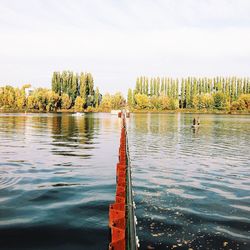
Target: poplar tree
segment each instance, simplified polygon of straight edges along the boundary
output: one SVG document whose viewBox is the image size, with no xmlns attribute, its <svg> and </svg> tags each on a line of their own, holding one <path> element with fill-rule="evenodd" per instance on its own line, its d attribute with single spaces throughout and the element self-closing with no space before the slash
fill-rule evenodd
<svg viewBox="0 0 250 250">
<path fill-rule="evenodd" d="M 62 93 L 67 93 L 68 89 L 68 76 L 67 71 L 63 71 L 61 75 Z"/>
<path fill-rule="evenodd" d="M 127 101 L 129 107 L 132 107 L 133 105 L 133 96 L 132 89 L 129 88 L 128 90 Z"/>
<path fill-rule="evenodd" d="M 246 93 L 249 94 L 250 92 L 250 79 L 248 77 L 247 80 L 247 84 Z"/>
<path fill-rule="evenodd" d="M 148 82 L 148 78 L 146 76 L 145 81 L 145 93 L 148 97 L 148 87 L 149 89 Z"/>
<path fill-rule="evenodd" d="M 170 81 L 170 78 L 168 78 L 167 81 L 167 96 L 170 97 L 171 95 Z"/>
<path fill-rule="evenodd" d="M 225 82 L 225 93 L 227 101 L 230 101 L 230 81 L 229 83 L 230 79 L 226 79 Z"/>
<path fill-rule="evenodd" d="M 53 72 L 52 79 L 52 90 L 57 93 L 58 93 L 57 84 L 57 72 Z"/>
<path fill-rule="evenodd" d="M 67 72 L 67 93 L 72 100 L 74 99 L 74 95 L 72 86 L 73 80 L 73 72 L 69 72 L 71 71 Z"/>
<path fill-rule="evenodd" d="M 159 96 L 160 90 L 160 79 L 161 78 L 157 77 L 157 86 L 156 95 Z"/>
<path fill-rule="evenodd" d="M 181 108 L 185 108 L 185 85 L 183 77 L 181 80 Z"/>
<path fill-rule="evenodd" d="M 54 92 L 59 94 L 60 96 L 61 94 L 61 85 L 60 76 L 60 72 L 53 72 L 52 79 L 52 89 Z"/>
<path fill-rule="evenodd" d="M 95 107 L 99 107 L 100 101 L 100 92 L 98 86 L 95 91 L 94 98 L 94 103 Z"/>
<path fill-rule="evenodd" d="M 205 92 L 205 85 L 204 78 L 202 78 L 201 81 L 201 93 L 204 94 Z"/>
<path fill-rule="evenodd" d="M 157 80 L 155 77 L 153 80 L 154 85 L 153 83 L 154 88 L 153 95 L 157 95 Z"/>
<path fill-rule="evenodd" d="M 177 77 L 176 81 L 176 85 L 175 88 L 176 88 L 175 92 L 176 94 L 176 99 L 180 100 L 179 99 L 179 81 Z"/>
<path fill-rule="evenodd" d="M 194 98 L 197 94 L 197 81 L 195 77 L 193 80 L 193 85 L 192 89 L 193 87 L 192 94 L 193 92 L 193 96 Z"/>
<path fill-rule="evenodd" d="M 208 93 L 208 80 L 205 76 L 204 82 L 205 86 L 205 91 L 204 89 L 205 93 Z"/>
<path fill-rule="evenodd" d="M 208 93 L 211 93 L 212 91 L 212 79 L 208 79 L 208 84 L 207 82 L 208 86 Z"/>
<path fill-rule="evenodd" d="M 164 96 L 167 96 L 167 78 L 165 76 L 164 83 Z"/>
<path fill-rule="evenodd" d="M 237 79 L 237 97 L 239 97 L 242 93 L 242 79 Z"/>
<path fill-rule="evenodd" d="M 247 92 L 247 78 L 244 78 L 243 83 L 243 93 L 246 94 Z"/>
<path fill-rule="evenodd" d="M 163 94 L 164 96 L 165 89 L 165 85 L 164 78 L 161 78 L 161 92 L 160 90 L 162 96 Z"/>
<path fill-rule="evenodd" d="M 87 81 L 86 85 L 88 86 L 88 90 L 87 95 L 89 95 L 93 96 L 94 92 L 94 81 L 91 73 L 87 73 Z"/>
<path fill-rule="evenodd" d="M 232 78 L 231 89 L 231 102 L 236 100 L 236 78 L 234 77 Z"/>
<path fill-rule="evenodd" d="M 202 86 L 200 78 L 198 78 L 197 83 L 197 92 L 200 96 L 202 91 L 202 87 L 201 84 Z"/>
<path fill-rule="evenodd" d="M 143 77 L 142 86 L 142 94 L 145 94 L 146 92 L 146 86 L 145 77 Z"/>
<path fill-rule="evenodd" d="M 185 86 L 186 100 L 186 106 L 187 108 L 191 108 L 192 103 L 191 102 L 191 98 L 190 91 L 191 93 L 190 88 L 190 78 L 188 78 L 187 80 L 186 78 Z"/>
<path fill-rule="evenodd" d="M 139 91 L 140 94 L 144 93 L 143 92 L 143 77 L 140 77 Z"/>
<path fill-rule="evenodd" d="M 175 98 L 175 82 L 171 77 L 171 83 L 170 81 L 171 87 L 171 92 L 170 96 L 171 98 Z"/>
<path fill-rule="evenodd" d="M 80 75 L 79 91 L 79 93 L 80 97 L 84 98 L 85 101 L 86 99 L 86 83 L 85 78 L 86 78 L 84 73 L 82 72 Z"/>
<path fill-rule="evenodd" d="M 153 96 L 154 90 L 153 84 L 153 80 L 154 79 L 150 78 L 150 96 Z"/>
</svg>

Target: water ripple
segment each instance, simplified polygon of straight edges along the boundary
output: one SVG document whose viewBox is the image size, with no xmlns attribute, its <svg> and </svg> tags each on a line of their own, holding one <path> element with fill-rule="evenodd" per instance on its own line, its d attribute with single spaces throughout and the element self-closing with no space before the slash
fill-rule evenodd
<svg viewBox="0 0 250 250">
<path fill-rule="evenodd" d="M 109 239 L 108 218 L 108 206 L 114 201 L 115 187 L 115 170 L 119 145 L 120 127 L 119 120 L 113 118 L 108 114 L 89 114 L 80 119 L 76 119 L 69 114 L 29 114 L 25 115 L 19 114 L 0 114 L 0 243 L 0 249 L 103 249 L 108 245 Z"/>
<path fill-rule="evenodd" d="M 133 179 L 139 226 L 138 232 L 142 249 L 226 249 L 250 249 L 250 192 L 249 173 L 250 159 L 249 155 L 250 127 L 250 116 L 234 116 L 229 118 L 225 116 L 207 115 L 202 116 L 202 125 L 197 133 L 193 133 L 189 125 L 192 121 L 192 115 L 161 115 L 153 114 L 151 115 L 133 115 L 130 120 L 129 129 L 130 154 L 133 167 Z"/>
</svg>

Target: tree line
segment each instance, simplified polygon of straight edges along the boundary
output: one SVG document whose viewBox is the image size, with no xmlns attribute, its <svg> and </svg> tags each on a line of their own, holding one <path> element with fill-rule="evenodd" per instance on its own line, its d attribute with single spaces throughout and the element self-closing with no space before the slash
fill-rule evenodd
<svg viewBox="0 0 250 250">
<path fill-rule="evenodd" d="M 126 102 L 121 93 L 109 94 L 102 95 L 97 87 L 94 90 L 94 81 L 91 73 L 82 73 L 78 74 L 71 71 L 63 71 L 61 72 L 54 72 L 51 81 L 51 89 L 43 88 L 30 89 L 31 85 L 27 84 L 20 88 L 16 88 L 9 86 L 0 87 L 0 109 L 7 110 L 17 110 L 21 111 L 25 110 L 38 111 L 44 111 L 51 112 L 61 110 L 84 111 L 109 111 L 112 109 L 118 109 L 125 106 Z"/>
<path fill-rule="evenodd" d="M 41 111 L 57 111 L 61 107 L 62 103 L 62 98 L 58 94 L 51 90 L 44 88 L 38 88 L 31 92 L 28 96 L 26 90 L 30 88 L 30 85 L 25 85 L 20 88 L 15 88 L 11 86 L 7 85 L 8 86 L 0 87 L 0 108 L 4 110 L 16 110 L 20 111 L 29 110 L 36 111 L 34 110 Z"/>
<path fill-rule="evenodd" d="M 113 94 L 108 94 L 102 95 L 98 88 L 94 88 L 94 81 L 93 76 L 89 73 L 82 73 L 78 74 L 71 71 L 53 72 L 51 83 L 51 89 L 43 88 L 37 88 L 28 93 L 31 86 L 27 84 L 20 88 L 15 88 L 11 86 L 0 87 L 0 109 L 5 110 L 21 110 L 56 111 L 61 110 L 84 111 L 103 111 L 107 112 L 113 109 L 118 109 L 126 107 L 126 106 L 132 110 L 174 110 L 181 109 L 210 110 L 214 109 L 230 111 L 231 110 L 250 110 L 250 78 L 225 77 L 203 78 L 189 77 L 180 79 L 176 78 L 162 77 L 164 78 L 156 77 L 150 78 L 143 76 L 137 78 L 134 90 L 130 89 L 128 91 L 127 102 L 120 92 Z"/>
<path fill-rule="evenodd" d="M 98 88 L 94 89 L 94 82 L 93 77 L 91 73 L 87 73 L 81 72 L 80 74 L 69 71 L 63 71 L 61 72 L 54 72 L 52 78 L 52 90 L 57 94 L 62 97 L 62 103 L 63 108 L 68 109 L 75 105 L 78 107 L 86 108 L 89 107 L 98 107 L 101 101 L 101 95 Z"/>
<path fill-rule="evenodd" d="M 183 109 L 216 109 L 227 110 L 231 109 L 238 110 L 250 109 L 249 105 L 250 91 L 250 78 L 225 77 L 203 78 L 190 77 L 179 79 L 178 78 L 158 77 L 150 78 L 143 76 L 137 78 L 134 90 L 129 89 L 127 98 L 129 107 L 133 109 L 145 109 L 168 110 L 172 110 L 180 108 Z"/>
</svg>

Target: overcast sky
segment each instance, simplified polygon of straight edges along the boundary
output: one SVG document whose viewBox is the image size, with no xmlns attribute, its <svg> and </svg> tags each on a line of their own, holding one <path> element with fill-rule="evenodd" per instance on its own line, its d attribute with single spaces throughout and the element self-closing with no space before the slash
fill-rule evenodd
<svg viewBox="0 0 250 250">
<path fill-rule="evenodd" d="M 30 83 L 35 87 L 41 86 L 50 88 L 50 80 L 53 71 L 63 70 L 84 71 L 90 72 L 94 75 L 95 85 L 99 86 L 102 92 L 114 92 L 120 90 L 125 93 L 128 87 L 134 87 L 136 78 L 141 75 L 154 76 L 168 76 L 179 77 L 191 75 L 202 76 L 225 75 L 250 76 L 250 0 L 123 0 L 0 0 L 0 85 L 10 84 L 20 86 L 25 83 Z"/>
</svg>

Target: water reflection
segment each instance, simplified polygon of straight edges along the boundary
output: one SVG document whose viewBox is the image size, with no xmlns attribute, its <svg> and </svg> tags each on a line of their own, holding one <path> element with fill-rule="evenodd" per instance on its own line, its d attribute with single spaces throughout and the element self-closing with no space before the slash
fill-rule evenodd
<svg viewBox="0 0 250 250">
<path fill-rule="evenodd" d="M 249 116 L 200 115 L 201 123 L 198 133 L 193 133 L 191 127 L 193 116 L 188 114 L 141 114 L 131 116 L 128 123 L 131 160 L 134 168 L 133 180 L 137 207 L 136 213 L 139 222 L 138 231 L 142 249 L 249 249 L 250 214 L 248 209 L 250 205 L 249 158 L 250 120 Z M 82 117 L 73 117 L 68 114 L 29 114 L 25 115 L 13 114 L 7 115 L 0 113 L 0 249 L 105 249 L 108 243 L 108 205 L 114 200 L 115 186 L 115 170 L 120 132 L 120 120 L 108 114 L 89 114 Z"/>
<path fill-rule="evenodd" d="M 77 155 L 83 158 L 88 158 L 92 156 L 89 154 L 90 150 L 96 148 L 91 144 L 97 143 L 94 140 L 95 136 L 98 136 L 99 126 L 99 119 L 93 119 L 93 117 L 76 117 L 63 115 L 65 116 L 61 116 L 53 117 L 52 122 L 53 123 L 52 130 L 52 136 L 53 140 L 52 145 L 53 145 L 52 152 L 55 154 L 71 156 Z M 88 149 L 88 154 L 84 154 L 84 149 Z"/>
<path fill-rule="evenodd" d="M 18 248 L 29 249 L 101 249 L 108 244 L 109 239 L 108 232 L 108 206 L 114 200 L 115 186 L 115 167 L 117 160 L 117 154 L 119 142 L 120 127 L 119 120 L 113 118 L 108 114 L 89 114 L 82 117 L 73 117 L 69 114 L 0 114 L 0 243 L 0 249 L 14 249 Z"/>
</svg>

